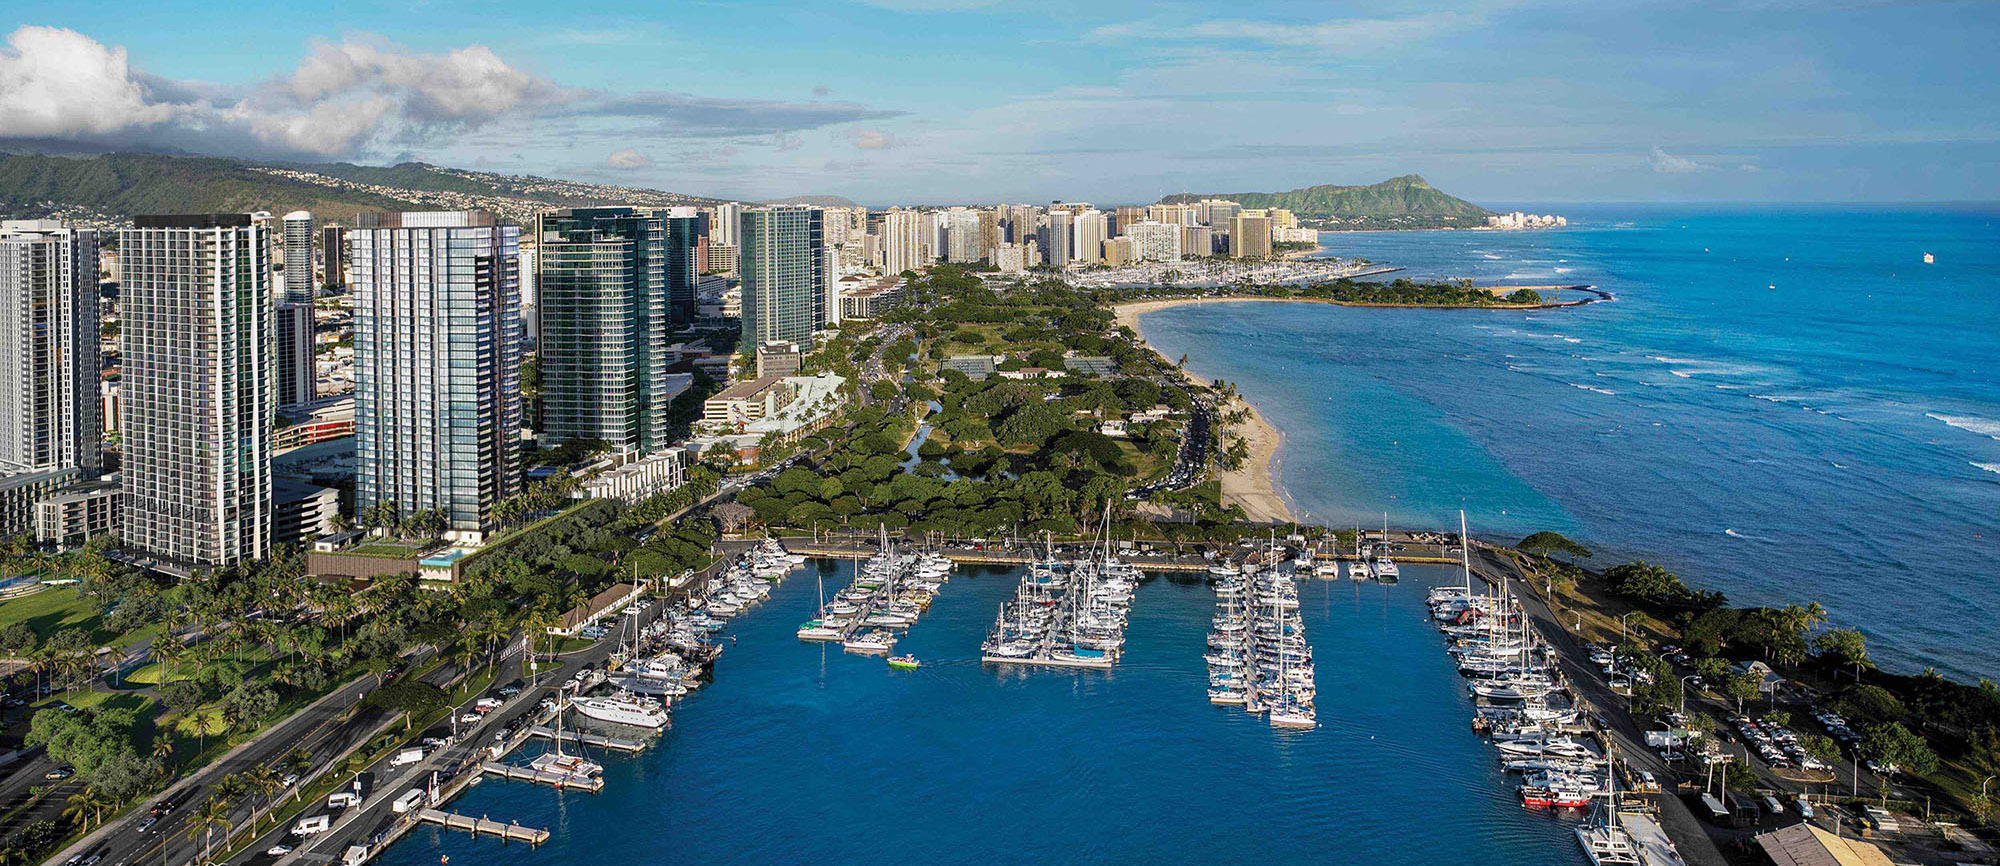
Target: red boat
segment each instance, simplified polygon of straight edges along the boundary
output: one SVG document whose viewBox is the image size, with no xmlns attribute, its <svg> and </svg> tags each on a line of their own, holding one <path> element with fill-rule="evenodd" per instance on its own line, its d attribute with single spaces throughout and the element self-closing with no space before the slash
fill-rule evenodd
<svg viewBox="0 0 2000 866">
<path fill-rule="evenodd" d="M 1522 785 L 1519 790 L 1524 806 L 1547 808 L 1586 808 L 1591 804 L 1592 796 L 1589 791 L 1580 789 L 1531 785 Z"/>
</svg>

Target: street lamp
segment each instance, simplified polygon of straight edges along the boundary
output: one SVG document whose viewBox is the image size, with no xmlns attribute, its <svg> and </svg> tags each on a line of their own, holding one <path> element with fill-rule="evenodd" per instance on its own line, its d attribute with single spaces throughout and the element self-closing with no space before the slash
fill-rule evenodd
<svg viewBox="0 0 2000 866">
<path fill-rule="evenodd" d="M 1620 643 L 1623 644 L 1627 642 L 1627 619 L 1631 616 L 1636 615 L 1641 612 L 1634 610 L 1618 617 L 1621 628 L 1620 636 L 1621 638 Z"/>
<path fill-rule="evenodd" d="M 1687 690 L 1687 681 L 1700 675 L 1696 674 L 1690 674 L 1680 677 L 1681 684 L 1679 708 L 1684 715 L 1685 711 Z"/>
</svg>

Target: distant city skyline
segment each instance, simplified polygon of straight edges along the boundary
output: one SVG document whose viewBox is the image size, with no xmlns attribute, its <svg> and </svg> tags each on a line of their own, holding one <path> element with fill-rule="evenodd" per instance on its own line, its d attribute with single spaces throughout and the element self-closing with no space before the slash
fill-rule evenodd
<svg viewBox="0 0 2000 866">
<path fill-rule="evenodd" d="M 296 160 L 383 163 L 412 159 L 465 168 L 623 184 L 743 200 L 838 194 L 866 204 L 1037 201 L 1149 202 L 1167 193 L 1273 191 L 1324 183 L 1364 184 L 1411 172 L 1472 201 L 1955 200 L 2000 198 L 2000 66 L 1987 47 L 2000 26 L 2000 6 L 1965 2 L 1806 3 L 1756 0 L 1653 6 L 1487 0 L 1423 9 L 1388 1 L 1317 8 L 1283 4 L 1072 4 L 995 0 L 692 4 L 647 17 L 571 16 L 548 4 L 500 3 L 474 17 L 448 5 L 344 4 L 307 16 L 250 15 L 239 3 L 163 3 L 102 16 L 34 0 L 16 5 L 0 51 L 0 150 L 119 148 Z"/>
</svg>

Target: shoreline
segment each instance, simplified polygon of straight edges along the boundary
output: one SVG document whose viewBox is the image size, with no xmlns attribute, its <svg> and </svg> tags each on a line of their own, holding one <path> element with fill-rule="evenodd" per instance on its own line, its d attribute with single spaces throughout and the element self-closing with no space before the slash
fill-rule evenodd
<svg viewBox="0 0 2000 866">
<path fill-rule="evenodd" d="M 1215 476 L 1220 483 L 1223 503 L 1241 506 L 1246 520 L 1264 523 L 1298 523 L 1301 517 L 1277 480 L 1279 464 L 1278 454 L 1285 438 L 1282 432 L 1269 423 L 1253 402 L 1239 392 L 1237 399 L 1219 407 L 1219 415 L 1238 405 L 1249 411 L 1249 420 L 1239 432 L 1249 447 L 1250 455 L 1239 469 L 1232 471 L 1217 470 Z M 1131 328 L 1140 335 L 1140 343 L 1172 367 L 1176 362 L 1146 340 L 1138 325 L 1138 315 L 1177 304 L 1172 301 L 1148 301 L 1117 305 L 1112 308 L 1117 323 Z M 1206 386 L 1212 386 L 1215 380 L 1183 366 L 1182 374 Z M 1256 300 L 1250 298 L 1204 299 L 1207 300 Z"/>
</svg>

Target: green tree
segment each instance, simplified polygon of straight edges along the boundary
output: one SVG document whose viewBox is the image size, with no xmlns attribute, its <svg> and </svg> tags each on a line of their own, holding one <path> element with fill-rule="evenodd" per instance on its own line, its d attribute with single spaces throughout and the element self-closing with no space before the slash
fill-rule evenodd
<svg viewBox="0 0 2000 866">
<path fill-rule="evenodd" d="M 1899 722 L 1894 721 L 1867 726 L 1863 732 L 1860 750 L 1863 756 L 1878 763 L 1892 764 L 1903 771 L 1925 777 L 1936 771 L 1938 763 L 1937 755 L 1926 742 Z"/>
<path fill-rule="evenodd" d="M 1558 533 L 1550 531 L 1539 531 L 1528 536 L 1516 545 L 1516 549 L 1537 557 L 1548 558 L 1560 554 L 1574 558 L 1589 558 L 1593 555 L 1590 550 Z"/>
<path fill-rule="evenodd" d="M 1736 702 L 1737 712 L 1741 713 L 1745 701 L 1754 699 L 1762 693 L 1762 678 L 1759 674 L 1749 671 L 1733 672 L 1722 684 L 1722 694 Z"/>
<path fill-rule="evenodd" d="M 1856 681 L 1860 680 L 1863 669 L 1871 664 L 1868 654 L 1866 638 L 1860 631 L 1850 628 L 1840 628 L 1826 631 L 1817 636 L 1813 643 L 1813 648 L 1820 658 L 1832 664 L 1853 669 Z"/>
</svg>

